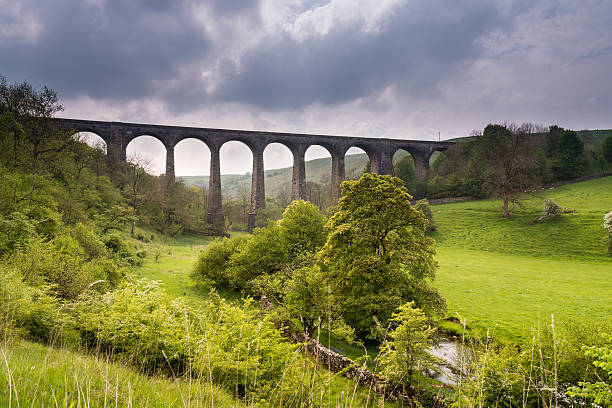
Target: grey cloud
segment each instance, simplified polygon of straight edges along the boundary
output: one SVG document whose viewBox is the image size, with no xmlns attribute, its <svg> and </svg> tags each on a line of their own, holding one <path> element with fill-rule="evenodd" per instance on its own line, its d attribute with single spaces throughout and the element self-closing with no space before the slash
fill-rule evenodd
<svg viewBox="0 0 612 408">
<path fill-rule="evenodd" d="M 220 14 L 227 15 L 234 15 L 239 13 L 250 12 L 259 8 L 260 0 L 212 0 L 208 3 L 213 6 L 212 7 L 215 12 Z"/>
<path fill-rule="evenodd" d="M 13 80 L 26 79 L 36 84 L 46 84 L 56 89 L 63 98 L 84 94 L 93 98 L 121 100 L 135 99 L 154 95 L 160 83 L 173 78 L 182 65 L 202 60 L 210 50 L 211 45 L 205 35 L 203 28 L 194 19 L 187 0 L 174 2 L 145 0 L 135 1 L 107 0 L 99 3 L 77 0 L 62 0 L 50 2 L 32 1 L 23 7 L 34 14 L 42 29 L 36 42 L 0 38 L 0 55 L 11 56 L 4 61 L 1 68 L 4 75 Z"/>
<path fill-rule="evenodd" d="M 353 100 L 394 85 L 417 97 L 429 92 L 440 81 L 449 77 L 463 64 L 476 58 L 480 51 L 476 40 L 490 29 L 506 23 L 491 2 L 447 0 L 443 2 L 411 2 L 393 14 L 380 32 L 363 32 L 359 26 L 340 27 L 323 36 L 316 36 L 299 43 L 288 34 L 262 41 L 261 45 L 242 57 L 239 65 L 226 60 L 223 67 L 224 76 L 216 96 L 220 100 L 243 102 L 266 109 L 295 109 L 312 103 L 337 104 Z"/>
</svg>

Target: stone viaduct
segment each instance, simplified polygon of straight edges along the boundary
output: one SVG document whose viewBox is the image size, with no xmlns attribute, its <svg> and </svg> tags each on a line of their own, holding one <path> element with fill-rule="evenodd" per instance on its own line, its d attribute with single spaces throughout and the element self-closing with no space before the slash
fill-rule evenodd
<svg viewBox="0 0 612 408">
<path fill-rule="evenodd" d="M 328 150 L 332 159 L 332 193 L 338 199 L 340 195 L 340 183 L 344 180 L 345 174 L 344 162 L 345 154 L 350 147 L 357 147 L 365 151 L 369 158 L 372 172 L 379 174 L 392 174 L 392 159 L 395 152 L 402 149 L 411 154 L 415 164 L 415 171 L 417 178 L 426 179 L 428 175 L 430 158 L 434 151 L 445 151 L 453 142 L 442 142 L 321 135 L 219 129 L 172 126 L 57 118 L 53 120 L 58 129 L 77 132 L 90 132 L 98 135 L 106 142 L 108 159 L 116 161 L 126 161 L 126 148 L 131 141 L 140 136 L 151 136 L 159 140 L 166 147 L 166 175 L 173 180 L 175 176 L 174 148 L 180 141 L 191 138 L 203 141 L 208 147 L 211 153 L 209 188 L 208 222 L 214 226 L 222 225 L 223 219 L 221 189 L 220 162 L 220 149 L 223 144 L 230 141 L 241 141 L 252 151 L 253 161 L 249 230 L 253 227 L 258 209 L 265 207 L 264 170 L 263 152 L 268 144 L 279 143 L 287 147 L 292 152 L 293 158 L 292 199 L 305 199 L 305 152 L 311 145 L 319 145 Z"/>
</svg>

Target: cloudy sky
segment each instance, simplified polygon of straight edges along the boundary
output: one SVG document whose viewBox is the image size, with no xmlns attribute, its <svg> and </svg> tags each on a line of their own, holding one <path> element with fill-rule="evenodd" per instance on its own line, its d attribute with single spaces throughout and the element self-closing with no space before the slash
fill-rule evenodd
<svg viewBox="0 0 612 408">
<path fill-rule="evenodd" d="M 247 0 L 0 0 L 0 73 L 10 81 L 28 80 L 36 86 L 46 85 L 57 90 L 66 109 L 59 116 L 103 120 L 210 127 L 435 140 L 465 135 L 492 122 L 532 122 L 578 129 L 612 128 L 612 1 L 594 0 Z M 208 174 L 208 155 L 205 147 L 192 140 L 177 145 L 177 174 Z M 247 148 L 236 142 L 222 149 L 222 172 L 249 172 L 252 160 Z M 145 138 L 132 142 L 127 152 L 150 156 L 159 172 L 165 159 L 160 145 Z M 276 145 L 265 152 L 266 169 L 291 164 L 291 153 Z M 308 158 L 326 155 L 322 148 L 309 150 Z"/>
</svg>

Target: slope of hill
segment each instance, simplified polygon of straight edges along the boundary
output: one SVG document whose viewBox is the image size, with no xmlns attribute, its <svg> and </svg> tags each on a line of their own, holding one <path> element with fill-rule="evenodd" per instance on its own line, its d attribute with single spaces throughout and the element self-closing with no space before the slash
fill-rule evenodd
<svg viewBox="0 0 612 408">
<path fill-rule="evenodd" d="M 515 338 L 527 335 L 531 327 L 550 324 L 551 314 L 555 314 L 555 321 L 562 322 L 577 319 L 594 322 L 609 320 L 612 314 L 609 296 L 612 291 L 612 259 L 607 252 L 607 237 L 602 227 L 603 215 L 612 209 L 612 176 L 537 192 L 525 202 L 525 209 L 515 208 L 514 217 L 502 219 L 499 200 L 481 200 L 461 203 L 438 205 L 432 208 L 438 231 L 434 234 L 440 267 L 435 284 L 447 299 L 450 315 L 458 314 L 468 319 L 468 325 L 490 330 L 502 337 Z M 547 198 L 553 200 L 563 207 L 574 209 L 575 213 L 565 214 L 558 218 L 534 224 L 529 222 L 542 213 L 542 201 Z"/>
<path fill-rule="evenodd" d="M 290 192 L 292 176 L 292 167 L 265 170 L 265 183 L 266 195 L 274 197 L 282 191 Z M 331 157 L 317 159 L 306 161 L 306 180 L 321 183 L 329 183 L 331 176 Z M 251 189 L 251 173 L 241 175 L 237 174 L 221 174 L 222 191 L 229 197 L 237 197 L 241 188 Z M 345 157 L 345 173 L 348 178 L 354 178 L 360 175 L 368 160 L 366 154 L 352 154 Z M 191 185 L 199 187 L 208 187 L 209 176 L 180 176 L 186 185 Z"/>
</svg>

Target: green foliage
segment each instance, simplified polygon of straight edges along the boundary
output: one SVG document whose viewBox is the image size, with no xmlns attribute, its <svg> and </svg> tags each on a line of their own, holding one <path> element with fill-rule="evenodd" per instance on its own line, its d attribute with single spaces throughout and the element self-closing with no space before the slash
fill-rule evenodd
<svg viewBox="0 0 612 408">
<path fill-rule="evenodd" d="M 59 311 L 58 301 L 52 296 L 48 295 L 45 287 L 38 288 L 27 285 L 23 280 L 20 272 L 9 265 L 1 265 L 3 270 L 0 274 L 0 321 L 0 337 L 4 342 L 17 336 L 21 336 L 38 341 L 49 342 L 59 335 L 65 320 Z"/>
<path fill-rule="evenodd" d="M 288 245 L 281 237 L 281 229 L 279 225 L 275 223 L 264 228 L 256 229 L 252 236 L 230 257 L 228 273 L 231 287 L 245 291 L 248 287 L 250 281 L 259 276 L 264 275 L 270 275 L 282 269 L 282 266 L 290 262 L 290 258 Z"/>
<path fill-rule="evenodd" d="M 394 175 L 402 180 L 408 191 L 414 191 L 416 187 L 415 186 L 416 181 L 414 169 L 414 161 L 411 156 L 407 155 L 401 159 L 394 165 Z"/>
<path fill-rule="evenodd" d="M 419 309 L 414 307 L 414 302 L 408 302 L 399 307 L 390 320 L 391 324 L 398 325 L 388 335 L 388 339 L 382 347 L 380 360 L 385 378 L 408 387 L 412 386 L 414 376 L 416 372 L 436 369 L 437 358 L 427 351 L 432 344 L 435 328 L 430 326 L 428 317 Z"/>
<path fill-rule="evenodd" d="M 283 297 L 283 304 L 290 316 L 299 318 L 303 326 L 304 331 L 309 335 L 313 334 L 318 321 L 326 321 L 328 318 L 332 301 L 326 282 L 326 277 L 319 267 L 315 265 L 305 265 L 292 270 L 290 275 L 283 287 L 282 295 Z"/>
<path fill-rule="evenodd" d="M 444 302 L 434 289 L 429 288 L 425 281 L 434 278 L 436 263 L 433 258 L 433 240 L 425 236 L 426 221 L 423 213 L 410 206 L 410 197 L 401 180 L 393 177 L 365 174 L 357 181 L 347 181 L 342 184 L 343 196 L 339 201 L 338 210 L 327 224 L 329 234 L 327 242 L 318 256 L 323 269 L 328 276 L 332 294 L 336 300 L 339 313 L 346 323 L 355 328 L 361 337 L 378 335 L 373 329 L 375 316 L 384 326 L 397 307 L 409 300 L 422 300 L 421 293 L 426 289 L 429 295 L 434 295 L 439 300 L 428 304 L 416 304 L 424 308 L 435 303 L 435 307 L 426 309 L 427 314 L 434 315 L 444 311 Z"/>
<path fill-rule="evenodd" d="M 327 220 L 323 214 L 321 214 L 316 206 L 309 202 L 301 200 L 298 200 L 291 203 L 285 210 L 281 219 L 278 224 L 280 228 L 280 238 L 288 243 L 290 256 L 294 256 L 305 251 L 314 252 L 323 246 L 327 237 L 325 230 L 325 225 Z"/>
<path fill-rule="evenodd" d="M 131 364 L 135 364 L 148 372 L 162 372 L 175 376 L 186 374 L 210 380 L 232 392 L 239 388 L 239 393 L 246 401 L 269 400 L 275 398 L 276 393 L 290 393 L 300 378 L 293 375 L 293 371 L 305 363 L 295 353 L 296 347 L 287 343 L 273 325 L 249 310 L 248 304 L 244 309 L 228 304 L 213 293 L 203 307 L 196 311 L 181 301 L 168 298 L 152 283 L 143 283 L 129 285 L 107 294 L 83 298 L 74 308 L 76 325 L 87 345 L 114 352 L 115 357 Z"/>
<path fill-rule="evenodd" d="M 201 252 L 195 265 L 192 272 L 192 277 L 196 279 L 207 281 L 212 284 L 222 287 L 230 287 L 230 277 L 228 273 L 229 260 L 232 255 L 240 250 L 247 240 L 245 237 L 240 236 L 236 237 L 219 239 L 209 244 L 203 252 Z"/>
<path fill-rule="evenodd" d="M 606 336 L 599 336 L 600 330 L 609 330 L 609 323 L 595 325 L 574 321 L 563 326 L 560 330 L 552 325 L 547 328 L 533 331 L 531 339 L 518 344 L 494 343 L 488 336 L 484 344 L 473 344 L 476 356 L 468 370 L 463 373 L 465 378 L 458 390 L 457 406 L 496 406 L 503 407 L 522 406 L 527 407 L 558 406 L 564 393 L 574 397 L 595 398 L 594 390 L 601 390 L 602 386 L 610 390 L 610 384 L 601 383 L 602 377 L 612 380 L 599 359 L 602 355 L 593 355 L 588 351 L 604 352 L 610 344 Z M 575 406 L 580 401 L 572 400 L 569 405 Z M 581 384 L 577 388 L 571 384 Z M 599 362 L 593 364 L 593 359 Z"/>
<path fill-rule="evenodd" d="M 437 228 L 433 218 L 433 213 L 430 206 L 428 201 L 425 199 L 421 199 L 415 203 L 414 208 L 422 212 L 427 222 L 426 232 L 434 232 Z"/>
<path fill-rule="evenodd" d="M 544 200 L 544 209 L 542 214 L 538 217 L 533 220 L 534 223 L 543 221 L 545 220 L 557 218 L 561 216 L 563 212 L 563 208 L 553 201 L 548 199 Z"/>
<path fill-rule="evenodd" d="M 592 365 L 603 372 L 598 381 L 593 382 L 581 381 L 578 386 L 570 388 L 569 392 L 571 396 L 583 398 L 599 406 L 607 406 L 612 405 L 612 334 L 602 334 L 603 345 L 595 346 L 583 347 L 585 356 L 592 360 Z"/>
<path fill-rule="evenodd" d="M 604 158 L 608 163 L 612 163 L 612 136 L 608 136 L 604 141 L 602 145 L 602 154 Z"/>
<path fill-rule="evenodd" d="M 35 228 L 30 221 L 24 214 L 18 212 L 11 214 L 6 218 L 0 216 L 0 259 L 6 255 L 11 253 L 22 246 L 36 234 Z"/>
<path fill-rule="evenodd" d="M 326 235 L 324 228 L 326 219 L 313 204 L 300 200 L 294 202 L 288 206 L 280 220 L 263 228 L 257 229 L 244 245 L 240 246 L 239 251 L 230 257 L 228 273 L 232 287 L 244 290 L 248 288 L 251 280 L 263 275 L 271 275 L 282 270 L 286 266 L 290 264 L 301 252 L 310 251 L 314 252 L 320 248 L 325 241 Z"/>
<path fill-rule="evenodd" d="M 608 233 L 609 242 L 609 245 L 608 250 L 611 255 L 612 253 L 612 211 L 611 211 L 604 215 L 604 221 L 603 226 L 604 230 Z"/>
<path fill-rule="evenodd" d="M 552 167 L 553 174 L 556 180 L 568 180 L 579 177 L 583 175 L 585 162 L 584 149 L 584 144 L 575 131 L 570 131 L 561 129 L 561 132 L 557 139 Z"/>
</svg>

